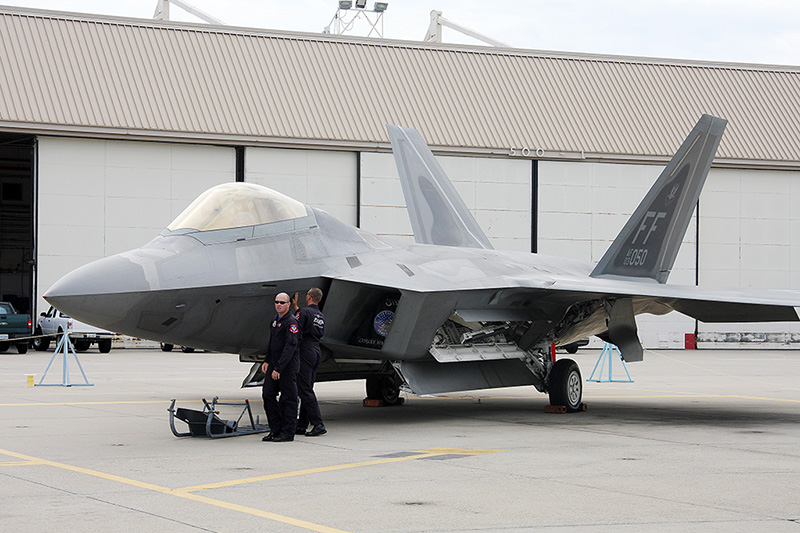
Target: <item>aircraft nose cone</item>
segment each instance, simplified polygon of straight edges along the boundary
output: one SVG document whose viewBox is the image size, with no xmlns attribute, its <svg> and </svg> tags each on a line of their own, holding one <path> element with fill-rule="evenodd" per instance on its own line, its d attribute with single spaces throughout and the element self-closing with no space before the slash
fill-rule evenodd
<svg viewBox="0 0 800 533">
<path fill-rule="evenodd" d="M 44 296 L 45 300 L 73 318 L 98 326 L 108 327 L 124 318 L 126 306 L 120 304 L 125 300 L 129 300 L 132 295 L 151 289 L 146 279 L 143 268 L 129 259 L 120 255 L 116 255 L 96 261 L 72 271 L 53 284 Z"/>
</svg>

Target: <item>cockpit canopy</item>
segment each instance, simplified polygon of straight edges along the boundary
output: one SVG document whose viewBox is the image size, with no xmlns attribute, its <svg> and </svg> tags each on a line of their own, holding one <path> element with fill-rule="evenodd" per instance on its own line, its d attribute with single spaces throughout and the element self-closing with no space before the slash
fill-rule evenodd
<svg viewBox="0 0 800 533">
<path fill-rule="evenodd" d="M 181 213 L 168 227 L 168 231 L 185 230 L 208 231 L 261 225 L 304 217 L 308 214 L 303 204 L 280 193 L 259 185 L 236 182 L 219 185 L 204 192 Z"/>
</svg>

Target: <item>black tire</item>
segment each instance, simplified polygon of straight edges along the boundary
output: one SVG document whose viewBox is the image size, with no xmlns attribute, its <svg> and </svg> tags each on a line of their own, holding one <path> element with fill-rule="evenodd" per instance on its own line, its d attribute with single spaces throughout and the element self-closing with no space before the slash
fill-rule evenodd
<svg viewBox="0 0 800 533">
<path fill-rule="evenodd" d="M 577 353 L 578 349 L 578 346 L 573 344 L 569 345 L 567 345 L 565 349 L 569 354 L 573 354 Z"/>
<path fill-rule="evenodd" d="M 182 346 L 181 348 L 182 352 L 187 353 L 192 353 L 196 350 L 192 347 Z"/>
<path fill-rule="evenodd" d="M 549 397 L 551 405 L 558 406 L 565 406 L 568 412 L 575 412 L 580 410 L 582 402 L 582 377 L 578 366 L 576 362 L 570 359 L 560 359 L 552 367 L 548 381 Z"/>
<path fill-rule="evenodd" d="M 400 381 L 394 376 L 373 376 L 366 379 L 366 391 L 368 399 L 381 400 L 385 406 L 390 406 L 397 405 L 403 402 L 400 393 Z"/>
<path fill-rule="evenodd" d="M 73 344 L 74 347 L 77 352 L 84 352 L 88 350 L 91 344 L 90 341 L 84 340 L 76 340 Z"/>
<path fill-rule="evenodd" d="M 47 351 L 50 345 L 51 340 L 50 337 L 39 337 L 32 340 L 33 348 L 37 351 Z M 40 328 L 36 328 L 35 335 L 42 335 L 42 332 Z"/>
<path fill-rule="evenodd" d="M 174 346 L 173 344 L 165 343 L 160 343 L 160 347 L 162 351 L 166 352 L 170 352 L 173 350 Z"/>
<path fill-rule="evenodd" d="M 17 351 L 19 354 L 23 354 L 27 353 L 28 349 L 28 343 L 27 341 L 23 343 L 18 343 L 16 346 Z"/>
<path fill-rule="evenodd" d="M 0 342 L 0 353 L 4 353 L 5 352 L 9 349 L 10 345 L 10 343 L 8 342 Z"/>
<path fill-rule="evenodd" d="M 98 341 L 98 348 L 101 353 L 108 353 L 111 351 L 112 341 L 111 339 L 102 339 Z"/>
</svg>

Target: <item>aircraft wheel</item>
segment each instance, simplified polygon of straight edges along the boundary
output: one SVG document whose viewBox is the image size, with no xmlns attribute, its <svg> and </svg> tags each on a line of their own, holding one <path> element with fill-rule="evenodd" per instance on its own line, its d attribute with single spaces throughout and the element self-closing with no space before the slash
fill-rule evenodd
<svg viewBox="0 0 800 533">
<path fill-rule="evenodd" d="M 111 350 L 112 340 L 110 339 L 103 339 L 98 341 L 98 348 L 101 353 L 109 353 Z"/>
<path fill-rule="evenodd" d="M 173 350 L 174 346 L 173 344 L 165 343 L 160 343 L 160 349 L 165 352 L 170 352 Z"/>
<path fill-rule="evenodd" d="M 382 400 L 385 405 L 389 406 L 401 404 L 402 399 L 400 396 L 400 382 L 393 376 L 375 376 L 366 378 L 366 390 L 368 399 L 375 399 Z"/>
<path fill-rule="evenodd" d="M 182 346 L 181 348 L 182 352 L 187 353 L 193 353 L 195 350 L 196 349 L 192 347 Z"/>
<path fill-rule="evenodd" d="M 28 342 L 26 341 L 27 342 L 16 344 L 16 348 L 19 354 L 23 354 L 27 353 L 28 349 Z"/>
<path fill-rule="evenodd" d="M 90 342 L 89 341 L 81 340 L 76 340 L 73 345 L 76 351 L 79 352 L 84 352 L 88 350 L 90 346 Z"/>
<path fill-rule="evenodd" d="M 0 342 L 0 353 L 6 352 L 8 349 L 10 345 L 10 343 L 6 342 Z"/>
<path fill-rule="evenodd" d="M 48 350 L 51 340 L 49 337 L 39 337 L 34 339 L 33 339 L 32 343 L 35 350 L 38 351 L 44 351 Z M 36 328 L 35 335 L 42 335 L 42 332 L 40 328 Z"/>
<path fill-rule="evenodd" d="M 551 370 L 548 382 L 549 392 L 549 397 L 551 405 L 561 405 L 566 406 L 568 412 L 574 412 L 579 411 L 582 401 L 582 377 L 578 366 L 576 362 L 570 359 L 560 359 L 554 364 Z"/>
</svg>

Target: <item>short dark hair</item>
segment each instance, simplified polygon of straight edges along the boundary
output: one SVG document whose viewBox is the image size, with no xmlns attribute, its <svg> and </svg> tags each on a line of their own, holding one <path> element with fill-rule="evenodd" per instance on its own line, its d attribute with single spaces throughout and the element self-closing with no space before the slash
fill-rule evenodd
<svg viewBox="0 0 800 533">
<path fill-rule="evenodd" d="M 323 291 L 316 287 L 312 287 L 307 291 L 307 295 L 311 296 L 311 299 L 314 304 L 318 304 L 321 300 L 323 296 Z"/>
</svg>

